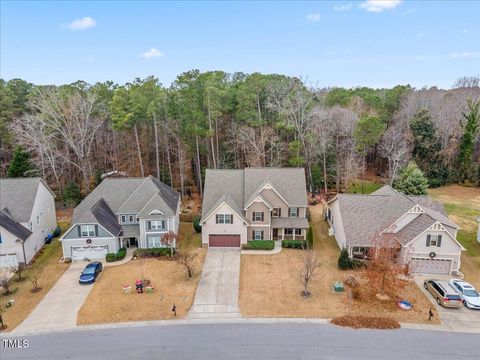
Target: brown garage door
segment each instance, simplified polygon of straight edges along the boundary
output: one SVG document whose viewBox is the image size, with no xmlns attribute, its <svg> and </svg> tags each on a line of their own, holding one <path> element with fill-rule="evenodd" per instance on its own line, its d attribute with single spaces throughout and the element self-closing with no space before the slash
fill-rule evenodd
<svg viewBox="0 0 480 360">
<path fill-rule="evenodd" d="M 229 235 L 220 234 L 216 235 L 209 235 L 209 247 L 240 247 L 240 235 Z"/>
</svg>

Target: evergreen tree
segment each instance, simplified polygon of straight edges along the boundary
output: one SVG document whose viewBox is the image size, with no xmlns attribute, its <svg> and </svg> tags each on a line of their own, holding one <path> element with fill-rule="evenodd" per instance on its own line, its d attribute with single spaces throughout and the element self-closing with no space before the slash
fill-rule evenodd
<svg viewBox="0 0 480 360">
<path fill-rule="evenodd" d="M 7 172 L 7 176 L 11 178 L 22 177 L 27 177 L 31 176 L 34 169 L 34 167 L 28 152 L 24 151 L 22 147 L 17 146 L 13 155 L 12 161 L 9 164 Z"/>
<path fill-rule="evenodd" d="M 468 113 L 462 113 L 467 122 L 464 127 L 463 134 L 460 142 L 458 159 L 460 179 L 464 181 L 468 179 L 470 174 L 475 172 L 473 160 L 473 156 L 476 136 L 479 132 L 480 120 L 480 99 L 473 101 L 468 98 Z"/>
<path fill-rule="evenodd" d="M 77 205 L 80 202 L 81 198 L 80 189 L 78 185 L 74 181 L 70 181 L 65 187 L 63 193 L 63 199 L 66 205 L 69 206 L 73 207 Z"/>
<path fill-rule="evenodd" d="M 431 186 L 439 186 L 445 184 L 449 174 L 446 166 L 443 161 L 443 157 L 441 153 L 441 144 L 439 138 L 437 137 L 435 129 L 429 110 L 423 109 L 418 112 L 413 118 L 410 124 L 410 129 L 413 136 L 414 144 L 413 152 L 412 153 L 413 159 L 420 169 L 424 172 L 428 179 Z"/>
<path fill-rule="evenodd" d="M 338 261 L 338 265 L 339 269 L 344 270 L 351 269 L 352 267 L 352 262 L 349 256 L 347 248 L 343 247 L 345 248 L 342 248 Z"/>
<path fill-rule="evenodd" d="M 428 180 L 423 173 L 417 166 L 414 162 L 410 162 L 402 171 L 398 179 L 395 183 L 395 188 L 400 191 L 408 195 L 423 195 L 427 194 Z"/>
</svg>

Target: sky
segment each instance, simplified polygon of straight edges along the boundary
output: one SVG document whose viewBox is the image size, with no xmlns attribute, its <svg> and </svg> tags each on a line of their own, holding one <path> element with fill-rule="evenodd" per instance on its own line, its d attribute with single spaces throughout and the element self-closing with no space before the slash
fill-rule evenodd
<svg viewBox="0 0 480 360">
<path fill-rule="evenodd" d="M 181 73 L 191 69 L 254 73 L 278 73 L 300 77 L 312 85 L 320 87 L 343 86 L 391 87 L 398 84 L 409 84 L 415 87 L 432 86 L 450 88 L 458 77 L 480 74 L 480 1 L 391 1 L 283 2 L 199 2 L 109 1 L 105 2 L 45 1 L 25 2 L 0 0 L 0 76 L 4 79 L 21 78 L 36 84 L 63 84 L 81 80 L 91 83 L 110 80 L 120 84 L 153 75 L 167 86 Z"/>
</svg>

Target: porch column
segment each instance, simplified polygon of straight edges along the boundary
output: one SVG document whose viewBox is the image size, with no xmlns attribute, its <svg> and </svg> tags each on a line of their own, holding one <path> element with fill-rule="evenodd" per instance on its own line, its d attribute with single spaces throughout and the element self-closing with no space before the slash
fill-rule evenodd
<svg viewBox="0 0 480 360">
<path fill-rule="evenodd" d="M 297 239 L 296 238 L 296 235 L 295 230 L 297 229 L 293 228 L 293 234 L 292 232 L 293 240 Z"/>
</svg>

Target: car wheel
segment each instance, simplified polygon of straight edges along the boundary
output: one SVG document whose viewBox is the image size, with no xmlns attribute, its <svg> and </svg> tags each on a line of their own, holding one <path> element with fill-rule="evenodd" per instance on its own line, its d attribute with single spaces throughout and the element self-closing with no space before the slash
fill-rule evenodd
<svg viewBox="0 0 480 360">
<path fill-rule="evenodd" d="M 466 300 L 463 300 L 463 305 L 468 308 L 468 306 Z"/>
<path fill-rule="evenodd" d="M 436 300 L 439 305 L 441 305 L 440 298 L 439 300 L 438 296 Z"/>
</svg>

